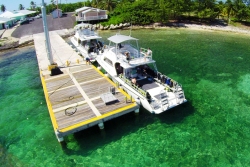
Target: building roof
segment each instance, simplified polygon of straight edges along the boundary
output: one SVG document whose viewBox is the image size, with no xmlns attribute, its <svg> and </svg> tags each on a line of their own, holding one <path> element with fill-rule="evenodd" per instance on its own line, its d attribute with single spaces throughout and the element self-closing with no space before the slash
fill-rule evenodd
<svg viewBox="0 0 250 167">
<path fill-rule="evenodd" d="M 26 15 L 36 13 L 36 11 L 24 10 L 18 10 L 20 11 L 15 11 Z"/>
<path fill-rule="evenodd" d="M 52 13 L 58 11 L 62 12 L 62 10 L 60 9 L 56 9 L 51 12 Z"/>
<path fill-rule="evenodd" d="M 14 16 L 14 13 L 13 13 L 9 11 L 7 11 L 3 12 L 0 16 L 1 17 L 5 17 L 10 18 Z"/>
<path fill-rule="evenodd" d="M 23 10 L 18 10 L 20 11 L 16 11 L 10 12 L 11 11 L 6 11 L 0 15 L 0 17 L 12 18 L 15 17 L 23 16 L 28 15 L 33 13 L 37 13 L 35 11 Z"/>
<path fill-rule="evenodd" d="M 92 11 L 97 11 L 98 12 L 102 10 L 95 8 L 91 8 L 89 9 L 88 9 L 84 11 L 82 11 L 82 13 L 86 13 Z"/>
<path fill-rule="evenodd" d="M 85 11 L 86 10 L 92 7 L 81 7 L 83 8 L 76 9 L 75 12 Z"/>
<path fill-rule="evenodd" d="M 58 11 L 56 10 L 63 11 L 61 9 L 56 9 L 52 11 Z"/>
</svg>

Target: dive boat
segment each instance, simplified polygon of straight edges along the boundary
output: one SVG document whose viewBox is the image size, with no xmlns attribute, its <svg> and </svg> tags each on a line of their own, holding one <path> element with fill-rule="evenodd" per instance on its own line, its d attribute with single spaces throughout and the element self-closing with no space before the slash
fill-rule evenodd
<svg viewBox="0 0 250 167">
<path fill-rule="evenodd" d="M 118 86 L 122 88 L 147 110 L 152 113 L 158 114 L 168 110 L 174 107 L 186 102 L 185 96 L 181 84 L 169 77 L 159 72 L 157 69 L 155 60 L 153 60 L 152 56 L 152 52 L 149 48 L 147 49 L 143 48 L 139 48 L 138 43 L 138 39 L 125 35 L 117 34 L 108 38 L 109 44 L 104 51 L 104 53 L 96 58 L 97 61 L 100 67 L 104 69 L 109 76 Z"/>
<path fill-rule="evenodd" d="M 95 61 L 97 56 L 103 52 L 103 42 L 101 42 L 101 38 L 95 30 L 95 28 L 90 24 L 82 23 L 80 24 L 79 24 L 74 27 L 75 31 L 75 35 L 71 38 L 71 42 L 85 59 L 85 60 L 88 59 L 92 62 L 94 62 Z"/>
</svg>

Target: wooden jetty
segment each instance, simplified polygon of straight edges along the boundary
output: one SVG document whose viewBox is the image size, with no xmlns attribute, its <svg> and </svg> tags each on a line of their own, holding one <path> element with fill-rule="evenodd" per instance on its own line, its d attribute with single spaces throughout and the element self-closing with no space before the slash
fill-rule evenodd
<svg viewBox="0 0 250 167">
<path fill-rule="evenodd" d="M 63 141 L 63 137 L 92 126 L 97 125 L 102 129 L 104 128 L 103 123 L 106 121 L 133 111 L 139 112 L 139 105 L 127 94 L 108 78 L 104 75 L 95 67 L 91 65 L 87 65 L 74 49 L 60 37 L 55 31 L 50 32 L 50 37 L 53 59 L 57 64 L 63 74 L 51 76 L 51 72 L 48 68 L 49 63 L 46 52 L 45 42 L 45 38 L 43 33 L 33 35 L 37 58 L 40 71 L 40 75 L 49 112 L 54 130 L 57 138 L 59 142 Z"/>
</svg>

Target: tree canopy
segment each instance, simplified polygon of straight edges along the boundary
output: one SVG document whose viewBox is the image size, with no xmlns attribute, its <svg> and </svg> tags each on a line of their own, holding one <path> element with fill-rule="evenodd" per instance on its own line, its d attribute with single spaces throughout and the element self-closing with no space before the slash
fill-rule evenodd
<svg viewBox="0 0 250 167">
<path fill-rule="evenodd" d="M 5 5 L 2 4 L 1 7 L 1 12 L 5 12 L 6 9 Z"/>
<path fill-rule="evenodd" d="M 109 12 L 109 23 L 130 22 L 143 25 L 148 24 L 154 22 L 158 22 L 165 23 L 171 20 L 176 20 L 189 19 L 190 17 L 202 20 L 214 21 L 217 18 L 221 18 L 227 20 L 228 22 L 233 18 L 238 21 L 248 21 L 250 18 L 250 0 L 228 0 L 225 2 L 214 0 L 119 0 L 116 4 Z"/>
<path fill-rule="evenodd" d="M 17 9 L 22 10 L 24 9 L 24 6 L 21 4 L 19 4 L 19 8 Z"/>
</svg>

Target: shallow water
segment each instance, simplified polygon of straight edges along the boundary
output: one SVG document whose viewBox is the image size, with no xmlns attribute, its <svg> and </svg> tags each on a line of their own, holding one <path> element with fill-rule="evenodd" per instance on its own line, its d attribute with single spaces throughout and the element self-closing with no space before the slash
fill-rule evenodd
<svg viewBox="0 0 250 167">
<path fill-rule="evenodd" d="M 153 52 L 153 57 L 157 62 L 158 70 L 181 83 L 183 86 L 188 103 L 173 109 L 168 112 L 158 115 L 153 115 L 142 109 L 138 116 L 131 113 L 105 123 L 105 131 L 100 131 L 97 126 L 66 137 L 66 143 L 59 144 L 55 137 L 45 101 L 35 55 L 34 47 L 23 48 L 0 54 L 0 107 L 0 166 L 103 166 L 184 166 L 250 166 L 250 160 L 250 118 L 249 114 L 250 108 L 250 71 L 249 67 L 250 57 L 249 36 L 238 34 L 231 34 L 223 32 L 216 32 L 196 31 L 184 29 L 167 29 L 165 30 L 138 30 L 132 31 L 132 36 L 138 38 L 142 47 L 150 47 Z M 105 38 L 117 32 L 99 32 Z M 129 34 L 129 31 L 122 31 L 123 34 Z"/>
</svg>

